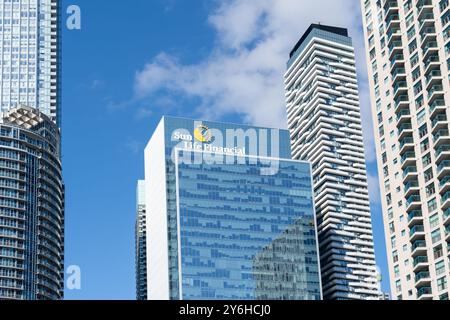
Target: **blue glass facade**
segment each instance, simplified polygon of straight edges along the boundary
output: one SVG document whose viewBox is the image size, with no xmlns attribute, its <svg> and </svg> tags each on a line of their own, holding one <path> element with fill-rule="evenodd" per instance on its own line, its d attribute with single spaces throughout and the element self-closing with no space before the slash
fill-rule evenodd
<svg viewBox="0 0 450 320">
<path fill-rule="evenodd" d="M 288 131 L 239 125 L 165 117 L 164 121 L 166 165 L 167 203 L 167 217 L 169 248 L 169 281 L 170 299 L 241 299 L 245 300 L 274 299 L 285 300 L 320 299 L 321 295 L 310 163 L 290 161 L 290 144 Z M 214 161 L 207 157 L 215 154 Z M 220 146 L 230 147 L 223 151 Z"/>
</svg>

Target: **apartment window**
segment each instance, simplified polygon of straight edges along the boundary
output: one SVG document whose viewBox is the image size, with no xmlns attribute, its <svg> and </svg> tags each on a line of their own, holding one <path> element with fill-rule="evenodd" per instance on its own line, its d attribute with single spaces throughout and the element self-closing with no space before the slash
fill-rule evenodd
<svg viewBox="0 0 450 320">
<path fill-rule="evenodd" d="M 408 245 L 403 245 L 403 246 L 402 250 L 403 248 L 403 252 L 407 252 L 408 250 Z"/>
<path fill-rule="evenodd" d="M 425 140 L 421 142 L 420 147 L 421 145 L 421 152 L 424 153 L 429 150 L 429 140 L 428 138 L 426 139 Z"/>
<path fill-rule="evenodd" d="M 386 164 L 387 160 L 387 155 L 385 151 L 382 156 L 383 165 L 384 164 Z"/>
<path fill-rule="evenodd" d="M 415 101 L 416 106 L 416 110 L 420 109 L 424 104 L 424 100 L 422 95 L 418 97 Z"/>
<path fill-rule="evenodd" d="M 398 280 L 396 282 L 396 292 L 401 292 L 401 282 L 402 281 Z"/>
<path fill-rule="evenodd" d="M 397 264 L 394 268 L 394 272 L 395 278 L 401 277 L 400 276 L 399 266 Z"/>
<path fill-rule="evenodd" d="M 426 193 L 427 197 L 430 197 L 434 195 L 435 193 L 435 188 L 434 183 L 431 184 L 426 187 Z"/>
<path fill-rule="evenodd" d="M 429 182 L 432 178 L 433 180 L 433 171 L 431 167 L 430 169 L 426 170 L 424 174 L 425 182 Z"/>
<path fill-rule="evenodd" d="M 387 166 L 386 165 L 383 169 L 384 176 L 385 178 L 389 175 L 389 171 Z"/>
<path fill-rule="evenodd" d="M 389 223 L 389 229 L 391 234 L 393 234 L 395 231 L 395 227 L 393 222 Z"/>
<path fill-rule="evenodd" d="M 409 53 L 412 54 L 417 48 L 417 44 L 416 40 L 414 40 L 409 44 L 408 49 L 409 47 Z"/>
<path fill-rule="evenodd" d="M 425 137 L 428 133 L 428 131 L 427 124 L 425 124 L 419 128 L 419 134 L 420 138 L 421 138 Z"/>
<path fill-rule="evenodd" d="M 420 111 L 417 115 L 417 119 L 418 125 L 422 125 L 426 119 L 425 116 L 426 116 L 425 111 L 426 110 L 424 110 Z"/>
<path fill-rule="evenodd" d="M 442 261 L 437 262 L 435 266 L 436 270 L 436 275 L 438 275 L 438 276 L 444 273 L 445 273 L 445 262 L 444 260 Z"/>
<path fill-rule="evenodd" d="M 431 234 L 432 242 L 434 244 L 440 241 L 441 239 L 441 233 L 440 229 L 436 229 L 438 230 L 434 230 Z"/>
<path fill-rule="evenodd" d="M 433 199 L 429 201 L 428 204 L 428 211 L 431 212 L 436 210 L 437 208 L 437 204 L 436 199 Z"/>
<path fill-rule="evenodd" d="M 445 277 L 443 277 L 439 279 L 438 278 L 437 283 L 438 291 L 443 291 L 447 289 L 447 278 Z"/>
<path fill-rule="evenodd" d="M 410 60 L 411 66 L 411 68 L 414 68 L 419 62 L 419 58 L 418 53 L 417 53 L 413 55 Z M 416 69 L 419 73 L 420 75 L 420 69 Z"/>
<path fill-rule="evenodd" d="M 391 220 L 393 219 L 393 210 L 394 209 L 390 208 L 388 210 L 388 219 Z"/>
<path fill-rule="evenodd" d="M 434 248 L 433 249 L 433 255 L 435 260 L 441 258 L 443 255 L 443 250 L 441 245 L 439 245 Z M 436 267 L 437 269 L 437 264 Z"/>
<path fill-rule="evenodd" d="M 413 25 L 407 32 L 407 35 L 408 41 L 412 39 L 415 35 L 415 29 Z"/>
<path fill-rule="evenodd" d="M 439 227 L 439 215 L 437 214 L 435 214 L 429 218 L 430 226 L 431 229 L 433 229 L 437 227 L 438 225 Z"/>
<path fill-rule="evenodd" d="M 381 126 L 379 128 L 379 134 L 382 138 L 383 137 L 385 132 L 384 133 L 384 128 L 385 127 Z"/>
<path fill-rule="evenodd" d="M 422 163 L 424 167 L 426 167 L 431 164 L 431 154 L 429 153 L 422 158 Z"/>
<path fill-rule="evenodd" d="M 407 16 L 406 21 L 406 27 L 408 28 L 412 25 L 414 21 L 414 17 L 412 12 Z"/>
<path fill-rule="evenodd" d="M 414 95 L 417 95 L 422 92 L 422 84 L 423 83 L 419 82 L 415 85 L 414 84 L 413 92 L 414 90 Z"/>
<path fill-rule="evenodd" d="M 412 76 L 413 81 L 415 81 L 420 78 L 421 74 L 420 69 L 418 66 L 414 71 L 413 69 Z"/>
<path fill-rule="evenodd" d="M 410 9 L 411 11 L 412 6 L 412 2 L 411 0 L 407 0 L 406 2 L 405 0 L 404 7 L 404 11 L 407 13 Z"/>
<path fill-rule="evenodd" d="M 392 248 L 395 248 L 396 246 L 396 238 L 394 235 L 391 239 L 391 244 Z"/>
</svg>

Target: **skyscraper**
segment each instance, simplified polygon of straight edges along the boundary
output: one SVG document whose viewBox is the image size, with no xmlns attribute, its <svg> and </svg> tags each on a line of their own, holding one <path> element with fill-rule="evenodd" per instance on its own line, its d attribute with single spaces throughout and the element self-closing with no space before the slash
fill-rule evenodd
<svg viewBox="0 0 450 320">
<path fill-rule="evenodd" d="M 412 300 L 417 299 L 448 299 L 450 236 L 450 150 L 449 117 L 450 93 L 449 89 L 450 51 L 450 3 L 445 0 L 408 1 L 404 0 L 361 0 L 364 26 L 377 154 L 392 295 L 394 299 Z"/>
<path fill-rule="evenodd" d="M 146 216 L 145 193 L 145 181 L 141 180 L 137 183 L 136 198 L 136 221 L 135 230 L 136 240 L 135 247 L 136 253 L 135 251 L 136 262 L 135 260 L 136 268 L 136 300 L 147 300 L 147 269 L 146 246 Z"/>
<path fill-rule="evenodd" d="M 2 130 L 1 134 L 0 161 L 0 299 L 24 299 L 28 300 L 55 299 L 62 299 L 64 287 L 64 188 L 61 171 L 60 132 L 61 123 L 60 92 L 60 0 L 0 0 L 0 119 Z"/>
<path fill-rule="evenodd" d="M 292 50 L 285 75 L 285 82 L 288 124 L 292 146 L 292 159 L 311 161 L 312 165 L 320 252 L 323 293 L 325 299 L 376 299 L 378 295 L 376 269 L 367 178 L 362 131 L 354 49 L 346 29 L 313 24 L 308 29 Z"/>
<path fill-rule="evenodd" d="M 60 128 L 61 124 L 60 91 L 60 30 L 59 26 L 60 0 L 0 0 L 0 7 L 0 84 L 0 103 L 2 112 L 21 106 L 36 108 L 51 118 Z"/>
<path fill-rule="evenodd" d="M 0 299 L 35 300 L 57 300 L 63 298 L 63 284 L 64 214 L 64 198 L 59 147 L 60 143 L 59 130 L 50 118 L 33 108 L 19 107 L 4 113 L 0 121 Z"/>
<path fill-rule="evenodd" d="M 310 163 L 290 160 L 289 133 L 285 130 L 252 127 L 242 125 L 164 117 L 156 129 L 145 150 L 145 184 L 146 204 L 151 204 L 151 213 L 147 214 L 147 264 L 148 298 L 152 300 L 182 299 L 186 300 L 221 299 L 255 300 L 266 299 L 321 299 L 321 293 Z"/>
</svg>

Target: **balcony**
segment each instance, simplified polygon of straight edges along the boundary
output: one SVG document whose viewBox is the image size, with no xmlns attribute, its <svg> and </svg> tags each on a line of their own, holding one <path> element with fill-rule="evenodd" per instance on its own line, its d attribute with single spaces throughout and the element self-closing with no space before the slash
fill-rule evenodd
<svg viewBox="0 0 450 320">
<path fill-rule="evenodd" d="M 450 144 L 446 144 L 442 145 L 437 148 L 436 149 L 435 155 L 436 159 L 436 163 L 439 164 L 443 161 L 447 159 L 450 159 Z"/>
<path fill-rule="evenodd" d="M 390 28 L 389 32 L 387 32 L 388 44 L 388 48 L 389 46 L 394 41 L 401 41 L 401 35 L 402 37 L 401 29 L 398 27 L 394 28 Z"/>
<path fill-rule="evenodd" d="M 420 239 L 420 240 L 424 240 L 425 238 L 425 233 L 423 225 L 414 225 L 410 230 L 410 242 L 413 242 Z M 418 197 L 419 199 L 420 202 L 420 197 Z"/>
<path fill-rule="evenodd" d="M 393 61 L 393 57 L 398 54 L 402 54 L 403 52 L 403 48 L 402 41 L 396 40 L 397 41 L 392 41 L 389 46 L 388 44 L 389 55 L 389 59 Z"/>
<path fill-rule="evenodd" d="M 406 81 L 399 81 L 401 82 L 397 82 L 393 87 L 394 91 L 394 99 L 395 99 L 400 95 L 402 94 L 403 95 L 407 94 L 408 90 L 407 83 Z M 399 70 L 398 68 L 397 70 Z"/>
<path fill-rule="evenodd" d="M 399 13 L 391 10 L 388 15 L 387 13 L 385 18 L 386 20 L 386 30 L 388 33 L 392 30 L 400 27 L 400 19 L 398 14 Z"/>
<path fill-rule="evenodd" d="M 432 300 L 433 296 L 431 287 L 427 287 L 422 287 L 417 290 L 417 295 L 418 299 L 423 300 Z"/>
<path fill-rule="evenodd" d="M 450 175 L 446 175 L 441 179 L 439 183 L 440 189 L 440 194 L 443 194 L 450 190 Z"/>
<path fill-rule="evenodd" d="M 417 12 L 419 19 L 425 14 L 432 12 L 433 7 L 432 2 L 431 0 L 419 0 L 416 5 L 417 11 Z"/>
<path fill-rule="evenodd" d="M 405 68 L 399 67 L 393 69 L 391 75 L 392 73 L 392 80 L 395 88 L 396 85 L 397 87 L 397 83 L 395 82 L 406 79 L 406 72 Z M 405 83 L 405 88 L 406 86 L 406 81 Z"/>
<path fill-rule="evenodd" d="M 424 256 L 418 256 L 413 259 L 413 270 L 414 272 L 428 268 L 428 259 L 426 255 L 422 255 Z"/>
<path fill-rule="evenodd" d="M 450 175 L 450 160 L 444 160 L 438 165 L 437 170 L 438 175 L 438 179 L 443 179 L 444 176 L 449 175 Z"/>
<path fill-rule="evenodd" d="M 401 111 L 397 113 L 396 112 L 396 116 L 398 124 L 400 124 L 406 121 L 409 121 L 410 123 L 411 118 L 411 114 L 409 109 L 401 109 Z"/>
<path fill-rule="evenodd" d="M 391 70 L 395 68 L 396 67 L 400 67 L 400 66 L 404 67 L 405 59 L 403 54 L 397 54 L 393 56 L 391 60 Z"/>
<path fill-rule="evenodd" d="M 447 225 L 445 229 L 445 239 L 448 243 L 450 240 L 450 225 Z"/>
<path fill-rule="evenodd" d="M 425 13 L 427 14 L 422 14 L 421 18 L 419 20 L 419 33 L 423 33 L 422 32 L 425 27 L 428 27 L 434 25 L 434 17 L 432 13 Z"/>
<path fill-rule="evenodd" d="M 425 74 L 428 74 L 429 71 L 435 68 L 438 69 L 440 68 L 440 62 L 438 54 L 433 54 L 435 55 L 431 55 L 426 59 L 424 59 Z"/>
<path fill-rule="evenodd" d="M 415 210 L 408 213 L 408 225 L 410 228 L 418 224 L 422 224 L 423 220 L 422 210 Z"/>
<path fill-rule="evenodd" d="M 450 225 L 450 208 L 449 208 L 445 210 L 444 209 L 443 214 L 444 226 L 446 226 Z"/>
<path fill-rule="evenodd" d="M 402 169 L 404 169 L 404 167 L 411 166 L 415 166 L 416 162 L 416 156 L 415 152 L 408 152 L 404 154 L 403 154 L 401 158 L 401 161 Z"/>
<path fill-rule="evenodd" d="M 428 98 L 430 105 L 435 100 L 438 98 L 443 96 L 444 94 L 444 90 L 442 85 L 438 85 L 434 84 L 428 91 Z"/>
<path fill-rule="evenodd" d="M 409 198 L 408 197 L 414 194 L 418 194 L 420 191 L 419 184 L 417 180 L 412 180 L 405 184 L 404 187 L 405 197 Z"/>
<path fill-rule="evenodd" d="M 417 171 L 417 167 L 415 166 L 409 166 L 411 167 L 406 167 L 403 171 L 403 179 L 406 181 L 408 181 L 412 179 L 417 177 L 418 173 Z"/>
<path fill-rule="evenodd" d="M 441 207 L 444 211 L 449 208 L 450 208 L 450 192 L 445 192 L 441 199 Z"/>
<path fill-rule="evenodd" d="M 446 142 L 450 142 L 450 133 L 448 129 L 440 129 L 435 132 L 433 136 L 433 141 L 435 144 L 435 146 L 438 146 Z"/>
<path fill-rule="evenodd" d="M 418 256 L 419 255 L 426 255 L 427 249 L 425 240 L 418 240 L 412 243 L 412 256 L 413 258 Z"/>
<path fill-rule="evenodd" d="M 398 110 L 399 110 L 403 108 L 408 108 L 409 106 L 409 99 L 408 95 L 402 95 L 400 96 L 394 100 L 396 112 L 397 114 Z"/>
<path fill-rule="evenodd" d="M 430 116 L 432 119 L 438 113 L 444 112 L 446 111 L 445 100 L 443 99 L 437 99 L 433 101 L 435 102 L 429 104 Z"/>
<path fill-rule="evenodd" d="M 433 133 L 438 129 L 446 128 L 448 120 L 447 119 L 446 114 L 438 114 L 433 118 L 432 119 L 432 131 Z"/>
<path fill-rule="evenodd" d="M 399 141 L 400 143 L 400 155 L 402 155 L 407 151 L 415 150 L 414 149 L 414 139 L 411 137 L 406 137 Z"/>
<path fill-rule="evenodd" d="M 440 70 L 433 70 L 428 74 L 426 76 L 426 89 L 428 90 L 434 85 L 441 83 L 442 79 L 442 74 Z"/>
<path fill-rule="evenodd" d="M 438 45 L 436 41 L 429 41 L 423 46 L 423 50 L 422 51 L 424 59 L 425 59 L 430 55 L 438 52 Z"/>
<path fill-rule="evenodd" d="M 422 271 L 418 273 L 417 273 L 415 277 L 415 283 L 416 287 L 422 287 L 425 285 L 430 283 L 431 281 L 431 279 L 429 271 Z"/>
</svg>

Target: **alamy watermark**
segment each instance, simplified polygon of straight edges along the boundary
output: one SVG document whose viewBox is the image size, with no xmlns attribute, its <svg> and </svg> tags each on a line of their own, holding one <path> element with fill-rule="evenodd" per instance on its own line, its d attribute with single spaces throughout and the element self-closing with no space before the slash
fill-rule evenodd
<svg viewBox="0 0 450 320">
<path fill-rule="evenodd" d="M 66 13 L 67 15 L 66 26 L 68 30 L 81 30 L 81 10 L 80 6 L 76 5 L 71 5 L 67 7 Z"/>
</svg>

